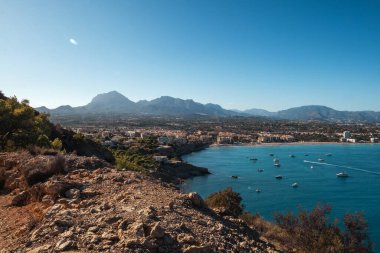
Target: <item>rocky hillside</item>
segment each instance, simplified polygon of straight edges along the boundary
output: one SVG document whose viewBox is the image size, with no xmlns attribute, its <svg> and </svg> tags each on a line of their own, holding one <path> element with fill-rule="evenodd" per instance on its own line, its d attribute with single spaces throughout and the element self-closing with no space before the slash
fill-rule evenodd
<svg viewBox="0 0 380 253">
<path fill-rule="evenodd" d="M 1 190 L 0 201 L 0 252 L 92 252 L 279 252 L 261 238 L 259 234 L 240 220 L 226 216 L 221 216 L 206 207 L 198 194 L 181 194 L 175 186 L 136 172 L 117 170 L 106 162 L 94 157 L 79 157 L 75 155 L 56 156 L 40 155 L 32 155 L 26 152 L 0 154 L 0 186 Z"/>
<path fill-rule="evenodd" d="M 239 113 L 224 109 L 220 106 L 216 104 L 203 104 L 196 102 L 191 99 L 181 99 L 168 96 L 163 96 L 150 101 L 142 100 L 135 103 L 123 95 L 115 91 L 111 91 L 111 92 L 100 94 L 94 97 L 91 102 L 86 105 L 77 107 L 63 106 L 53 109 L 49 109 L 43 106 L 36 108 L 37 111 L 51 114 L 52 116 L 63 115 L 77 115 L 100 114 L 111 114 L 115 115 L 136 113 L 138 114 L 161 115 L 198 115 L 221 116 L 239 115 Z"/>
</svg>

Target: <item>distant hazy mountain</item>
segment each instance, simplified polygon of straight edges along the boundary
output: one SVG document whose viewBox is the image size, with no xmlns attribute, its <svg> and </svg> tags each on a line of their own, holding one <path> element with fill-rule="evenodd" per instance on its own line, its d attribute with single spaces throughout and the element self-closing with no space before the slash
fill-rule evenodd
<svg viewBox="0 0 380 253">
<path fill-rule="evenodd" d="M 308 106 L 303 106 L 280 111 L 277 113 L 276 117 L 284 119 L 297 120 L 311 120 L 334 121 L 346 121 L 376 122 L 380 122 L 380 112 L 368 111 L 338 111 L 328 107 L 324 106 L 314 105 Z"/>
<path fill-rule="evenodd" d="M 90 103 L 84 106 L 74 107 L 67 105 L 59 107 L 55 109 L 49 109 L 45 107 L 36 108 L 39 112 L 49 113 L 54 116 L 59 115 L 97 114 L 118 114 L 133 113 L 157 115 L 198 115 L 221 116 L 256 116 L 292 120 L 312 120 L 342 122 L 380 122 L 380 112 L 368 111 L 338 111 L 325 106 L 315 105 L 302 106 L 276 112 L 272 112 L 261 109 L 251 109 L 243 111 L 237 111 L 227 110 L 216 104 L 202 104 L 189 99 L 185 100 L 168 96 L 164 96 L 150 101 L 142 100 L 135 103 L 116 91 L 106 93 L 95 96 Z"/>
<path fill-rule="evenodd" d="M 182 99 L 165 96 L 149 101 L 143 100 L 136 103 L 130 100 L 121 94 L 115 91 L 109 92 L 95 96 L 90 103 L 84 106 L 77 107 L 61 106 L 55 109 L 50 109 L 43 107 L 36 108 L 36 110 L 53 115 L 85 114 L 93 114 L 110 113 L 114 114 L 135 113 L 166 115 L 192 115 L 190 114 L 221 116 L 238 115 L 238 113 L 224 109 L 220 106 L 215 104 L 203 104 L 195 102 L 190 99 L 184 100 Z"/>
<path fill-rule="evenodd" d="M 143 104 L 142 111 L 153 114 L 166 114 L 179 115 L 198 114 L 205 115 L 226 116 L 236 114 L 236 113 L 224 109 L 220 106 L 215 104 L 203 104 L 195 102 L 191 99 L 184 100 L 167 96 L 162 96 L 162 97 L 149 101 L 144 101 Z"/>
<path fill-rule="evenodd" d="M 253 108 L 254 109 L 250 109 L 242 111 L 244 113 L 251 115 L 257 116 L 272 117 L 276 116 L 277 113 L 275 112 L 271 112 L 263 109 L 259 109 Z"/>
<path fill-rule="evenodd" d="M 111 91 L 111 92 L 100 94 L 94 97 L 91 102 L 84 107 L 85 110 L 91 113 L 105 113 L 109 112 L 116 113 L 133 112 L 136 111 L 137 107 L 136 103 L 135 103 L 116 91 Z"/>
<path fill-rule="evenodd" d="M 295 120 L 316 120 L 321 121 L 344 122 L 380 122 L 380 112 L 368 111 L 338 111 L 328 107 L 319 105 L 307 105 L 309 106 L 304 106 L 292 108 L 275 112 L 270 112 L 265 110 L 259 109 L 252 109 L 241 111 L 245 113 L 254 116 L 262 116 L 280 119 Z"/>
</svg>

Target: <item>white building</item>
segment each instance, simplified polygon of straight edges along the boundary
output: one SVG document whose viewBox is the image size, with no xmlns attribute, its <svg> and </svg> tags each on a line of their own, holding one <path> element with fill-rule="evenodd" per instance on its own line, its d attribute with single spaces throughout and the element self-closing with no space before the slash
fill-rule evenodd
<svg viewBox="0 0 380 253">
<path fill-rule="evenodd" d="M 351 137 L 351 133 L 348 131 L 344 131 L 343 134 L 343 138 L 345 139 L 349 139 Z"/>
</svg>

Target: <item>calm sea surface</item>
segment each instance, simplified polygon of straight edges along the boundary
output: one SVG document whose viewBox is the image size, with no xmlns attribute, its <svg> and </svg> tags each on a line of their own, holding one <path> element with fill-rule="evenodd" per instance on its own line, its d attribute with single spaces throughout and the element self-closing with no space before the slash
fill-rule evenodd
<svg viewBox="0 0 380 253">
<path fill-rule="evenodd" d="M 246 210 L 255 213 L 259 213 L 267 219 L 273 220 L 273 213 L 280 211 L 296 211 L 299 206 L 309 209 L 313 208 L 317 203 L 328 203 L 333 207 L 332 216 L 337 218 L 341 221 L 346 212 L 364 211 L 369 224 L 371 238 L 377 246 L 375 251 L 380 253 L 380 144 L 324 144 L 322 145 L 301 145 L 220 147 L 209 148 L 203 151 L 184 156 L 184 160 L 192 164 L 209 168 L 212 175 L 194 178 L 186 181 L 183 186 L 183 191 L 196 191 L 203 197 L 229 186 L 241 194 Z M 344 171 L 349 174 L 349 178 L 337 178 L 336 174 Z M 274 167 L 274 158 L 279 158 L 281 167 Z M 283 180 L 275 179 L 275 175 L 283 175 Z M 297 181 L 299 187 L 294 189 L 291 185 Z M 237 175 L 238 179 L 231 178 L 232 175 Z M 248 159 L 255 156 L 256 161 Z M 259 188 L 261 193 L 255 192 Z M 257 171 L 263 169 L 262 173 Z"/>
</svg>

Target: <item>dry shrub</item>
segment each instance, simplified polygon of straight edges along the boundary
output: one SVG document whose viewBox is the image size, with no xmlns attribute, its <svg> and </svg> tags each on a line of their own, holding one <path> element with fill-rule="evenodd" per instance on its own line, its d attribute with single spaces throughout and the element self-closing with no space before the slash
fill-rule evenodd
<svg viewBox="0 0 380 253">
<path fill-rule="evenodd" d="M 325 205 L 321 206 L 317 205 L 314 209 L 309 212 L 301 208 L 296 216 L 290 212 L 284 214 L 280 213 L 275 216 L 276 224 L 288 234 L 285 238 L 285 243 L 289 246 L 297 249 L 297 252 L 318 253 L 322 252 L 331 253 L 339 252 L 356 253 L 368 253 L 372 252 L 372 244 L 368 235 L 368 225 L 362 213 L 346 214 L 344 220 L 345 230 L 341 230 L 338 225 L 338 221 L 329 222 L 329 215 L 331 210 L 331 206 Z"/>
<path fill-rule="evenodd" d="M 52 176 L 58 174 L 63 173 L 64 171 L 66 161 L 65 160 L 64 156 L 60 155 L 56 155 L 53 159 L 49 160 L 48 164 L 46 165 L 41 166 L 41 167 L 36 164 L 31 164 L 32 168 L 26 168 L 24 173 L 25 177 L 26 180 L 29 186 L 31 186 L 37 183 L 44 182 Z"/>
<path fill-rule="evenodd" d="M 49 162 L 49 170 L 52 174 L 56 174 L 63 173 L 64 171 L 65 166 L 66 162 L 65 157 L 61 155 L 58 155 L 54 157 L 54 159 Z"/>
<path fill-rule="evenodd" d="M 228 215 L 237 216 L 239 216 L 243 211 L 243 207 L 241 204 L 242 199 L 239 193 L 233 191 L 231 187 L 229 187 L 221 191 L 214 193 L 213 192 L 210 196 L 209 195 L 205 201 L 206 205 L 211 208 L 220 208 L 224 209 L 224 213 Z"/>
<path fill-rule="evenodd" d="M 55 149 L 42 147 L 38 146 L 34 146 L 30 148 L 29 149 L 29 153 L 34 156 L 39 155 L 50 155 L 54 156 L 58 154 L 60 152 L 56 150 Z"/>
<path fill-rule="evenodd" d="M 289 234 L 283 229 L 278 226 L 277 225 L 265 220 L 258 214 L 254 215 L 248 212 L 244 212 L 243 214 L 239 216 L 239 218 L 246 222 L 249 226 L 253 228 L 260 233 L 261 236 L 270 240 L 270 242 L 274 244 L 277 248 L 281 248 L 285 246 L 289 240 Z M 288 251 L 292 248 L 287 248 Z"/>
</svg>

